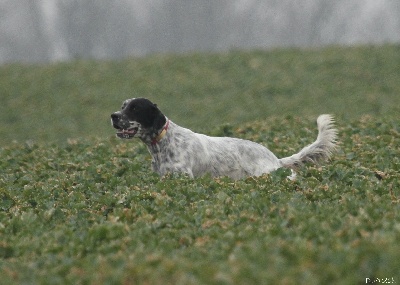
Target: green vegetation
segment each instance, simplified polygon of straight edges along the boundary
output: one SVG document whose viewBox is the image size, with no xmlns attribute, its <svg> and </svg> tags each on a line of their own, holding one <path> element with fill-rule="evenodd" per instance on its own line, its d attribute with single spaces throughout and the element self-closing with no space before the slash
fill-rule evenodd
<svg viewBox="0 0 400 285">
<path fill-rule="evenodd" d="M 312 51 L 282 50 L 267 52 L 233 52 L 223 55 L 154 56 L 118 62 L 79 62 L 40 66 L 11 65 L 0 67 L 0 93 L 3 98 L 0 113 L 0 278 L 0 284 L 327 284 L 365 284 L 366 279 L 400 283 L 400 123 L 398 115 L 400 99 L 400 46 L 352 48 L 330 48 Z M 126 97 L 151 97 L 175 122 L 215 135 L 229 135 L 249 139 L 266 145 L 280 157 L 289 155 L 316 139 L 316 115 L 326 112 L 336 114 L 339 133 L 339 149 L 332 161 L 322 166 L 307 166 L 299 172 L 297 181 L 286 180 L 289 171 L 283 169 L 262 177 L 233 181 L 226 178 L 214 179 L 207 177 L 192 179 L 179 175 L 161 179 L 150 171 L 150 158 L 145 147 L 138 140 L 122 141 L 114 138 L 108 117 Z"/>
<path fill-rule="evenodd" d="M 124 99 L 135 97 L 146 97 L 154 102 L 177 123 L 202 132 L 208 132 L 212 127 L 227 123 L 236 125 L 258 119 L 264 119 L 272 116 L 301 115 L 312 119 L 323 113 L 331 113 L 346 120 L 355 119 L 366 113 L 378 116 L 400 113 L 400 46 L 344 48 L 335 47 L 318 50 L 285 50 L 245 52 L 237 51 L 225 54 L 193 54 L 184 56 L 156 55 L 140 59 L 135 58 L 118 62 L 81 61 L 40 66 L 8 65 L 0 67 L 0 145 L 15 140 L 22 142 L 31 139 L 35 141 L 55 141 L 64 142 L 67 138 L 94 137 L 110 137 L 113 133 L 109 121 L 109 114 L 118 109 Z"/>
</svg>

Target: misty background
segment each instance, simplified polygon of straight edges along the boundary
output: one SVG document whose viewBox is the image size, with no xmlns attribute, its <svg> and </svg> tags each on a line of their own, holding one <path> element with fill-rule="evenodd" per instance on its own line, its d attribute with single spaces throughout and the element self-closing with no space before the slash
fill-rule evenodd
<svg viewBox="0 0 400 285">
<path fill-rule="evenodd" d="M 224 51 L 234 49 L 264 49 L 280 47 L 315 47 L 335 44 L 346 45 L 396 43 L 400 42 L 400 0 L 228 0 L 36 0 L 0 0 L 0 63 L 13 62 L 44 62 L 63 61 L 78 58 L 112 59 L 133 56 L 141 56 L 156 52 L 169 53 L 178 53 L 196 51 Z"/>
</svg>

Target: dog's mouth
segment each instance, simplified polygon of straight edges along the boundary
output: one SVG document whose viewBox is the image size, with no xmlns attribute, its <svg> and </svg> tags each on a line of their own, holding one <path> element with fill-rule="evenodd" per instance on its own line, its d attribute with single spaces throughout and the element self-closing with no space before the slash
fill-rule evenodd
<svg viewBox="0 0 400 285">
<path fill-rule="evenodd" d="M 118 129 L 116 134 L 117 136 L 118 137 L 124 139 L 130 139 L 134 137 L 138 131 L 138 129 L 136 126 L 135 128 L 123 129 Z"/>
</svg>

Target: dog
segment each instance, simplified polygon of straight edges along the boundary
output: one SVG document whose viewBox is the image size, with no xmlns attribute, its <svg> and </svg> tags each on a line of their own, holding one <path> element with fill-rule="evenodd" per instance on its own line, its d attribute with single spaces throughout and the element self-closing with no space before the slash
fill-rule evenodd
<svg viewBox="0 0 400 285">
<path fill-rule="evenodd" d="M 295 178 L 295 170 L 306 162 L 319 163 L 328 159 L 336 148 L 337 131 L 334 127 L 333 116 L 324 114 L 319 116 L 317 120 L 318 130 L 318 136 L 315 142 L 305 147 L 297 153 L 291 156 L 279 159 L 267 148 L 252 141 L 228 137 L 213 137 L 197 133 L 176 124 L 167 118 L 156 105 L 146 98 L 133 98 L 124 101 L 120 110 L 111 114 L 111 123 L 116 130 L 116 136 L 123 139 L 139 138 L 147 147 L 152 157 L 152 170 L 162 176 L 171 173 L 183 173 L 193 178 L 209 174 L 213 177 L 227 176 L 235 180 L 253 176 L 260 176 L 282 167 L 292 169 L 291 179 Z"/>
</svg>

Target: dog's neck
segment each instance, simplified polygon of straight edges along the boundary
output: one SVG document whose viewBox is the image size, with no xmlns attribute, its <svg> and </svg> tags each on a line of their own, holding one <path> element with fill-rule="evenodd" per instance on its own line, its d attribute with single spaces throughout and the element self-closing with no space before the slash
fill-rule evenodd
<svg viewBox="0 0 400 285">
<path fill-rule="evenodd" d="M 145 130 L 139 138 L 147 146 L 151 148 L 157 148 L 160 143 L 162 143 L 166 136 L 169 131 L 171 121 L 166 117 L 165 118 L 165 122 L 162 128 L 157 130 L 153 129 L 145 129 Z"/>
<path fill-rule="evenodd" d="M 170 122 L 168 118 L 166 118 L 166 122 L 161 131 L 151 142 L 152 145 L 154 145 L 158 143 L 163 139 L 167 132 L 168 131 L 169 123 Z"/>
</svg>

